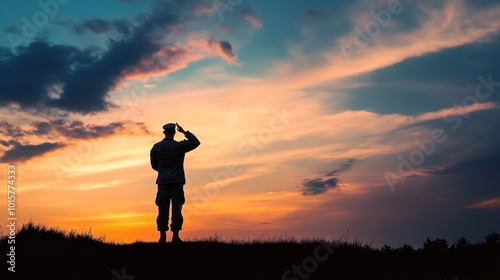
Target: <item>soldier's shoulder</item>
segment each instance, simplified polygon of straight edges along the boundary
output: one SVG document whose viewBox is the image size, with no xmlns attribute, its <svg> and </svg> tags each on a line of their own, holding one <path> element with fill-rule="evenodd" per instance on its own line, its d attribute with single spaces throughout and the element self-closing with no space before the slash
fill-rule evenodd
<svg viewBox="0 0 500 280">
<path fill-rule="evenodd" d="M 174 147 L 180 142 L 178 142 L 174 140 L 163 140 L 153 145 L 153 149 L 170 148 Z"/>
<path fill-rule="evenodd" d="M 162 141 L 164 140 L 160 141 L 154 144 L 152 148 L 153 148 L 153 149 L 158 147 L 161 146 L 164 141 Z"/>
</svg>

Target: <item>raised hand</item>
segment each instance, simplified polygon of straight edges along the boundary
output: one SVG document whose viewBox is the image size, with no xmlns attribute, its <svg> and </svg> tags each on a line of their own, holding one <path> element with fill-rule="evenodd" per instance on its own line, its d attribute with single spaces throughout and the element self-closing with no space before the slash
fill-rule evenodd
<svg viewBox="0 0 500 280">
<path fill-rule="evenodd" d="M 177 128 L 177 130 L 182 133 L 185 133 L 185 130 L 177 123 L 176 122 Z"/>
</svg>

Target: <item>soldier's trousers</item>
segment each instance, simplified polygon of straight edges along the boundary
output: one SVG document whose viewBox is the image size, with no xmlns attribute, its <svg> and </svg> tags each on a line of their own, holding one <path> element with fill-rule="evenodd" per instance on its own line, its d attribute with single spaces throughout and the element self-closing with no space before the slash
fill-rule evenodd
<svg viewBox="0 0 500 280">
<path fill-rule="evenodd" d="M 169 223 L 169 216 L 170 204 L 172 204 L 172 215 L 170 227 L 171 231 L 177 231 L 182 230 L 183 218 L 182 213 L 182 206 L 185 202 L 185 198 L 183 188 L 183 184 L 159 184 L 155 202 L 158 207 L 158 215 L 156 220 L 157 226 L 158 231 L 169 231 L 168 221 Z"/>
</svg>

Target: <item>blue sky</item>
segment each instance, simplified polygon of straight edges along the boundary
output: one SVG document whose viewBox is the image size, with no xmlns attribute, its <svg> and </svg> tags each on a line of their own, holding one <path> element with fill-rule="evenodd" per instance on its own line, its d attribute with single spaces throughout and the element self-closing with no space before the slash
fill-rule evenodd
<svg viewBox="0 0 500 280">
<path fill-rule="evenodd" d="M 177 121 L 198 136 L 203 144 L 187 156 L 186 167 L 188 173 L 185 235 L 192 238 L 218 233 L 228 238 L 281 235 L 337 237 L 346 234 L 376 245 L 422 244 L 426 237 L 456 240 L 462 236 L 479 242 L 489 232 L 500 231 L 499 149 L 500 35 L 499 4 L 495 1 L 400 1 L 390 0 L 364 1 L 165 1 L 115 0 L 101 1 L 39 1 L 44 4 L 10 1 L 1 1 L 0 38 L 0 148 L 2 165 L 18 165 L 20 190 L 24 203 L 19 205 L 20 216 L 64 228 L 89 228 L 118 240 L 133 241 L 138 235 L 153 240 L 156 209 L 151 198 L 155 196 L 154 173 L 149 166 L 149 148 L 161 138 L 161 125 Z"/>
</svg>

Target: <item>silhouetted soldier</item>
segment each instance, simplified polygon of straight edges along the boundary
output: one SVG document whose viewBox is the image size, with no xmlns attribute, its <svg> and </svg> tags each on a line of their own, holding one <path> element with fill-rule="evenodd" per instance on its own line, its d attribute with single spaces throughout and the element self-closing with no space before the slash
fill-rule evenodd
<svg viewBox="0 0 500 280">
<path fill-rule="evenodd" d="M 172 242 L 175 243 L 183 242 L 179 237 L 179 231 L 182 230 L 183 218 L 181 211 L 185 200 L 183 187 L 186 182 L 183 164 L 186 153 L 198 147 L 200 143 L 196 136 L 190 132 L 183 129 L 179 124 L 169 123 L 163 126 L 165 138 L 160 142 L 156 143 L 151 150 L 150 155 L 151 167 L 159 173 L 156 182 L 158 188 L 155 203 L 158 207 L 157 228 L 160 233 L 160 238 L 158 242 L 164 244 L 166 241 L 168 228 L 170 200 L 172 203 L 172 215 L 170 228 L 173 233 Z M 174 138 L 176 125 L 178 131 L 184 134 L 187 139 L 177 142 Z"/>
</svg>

